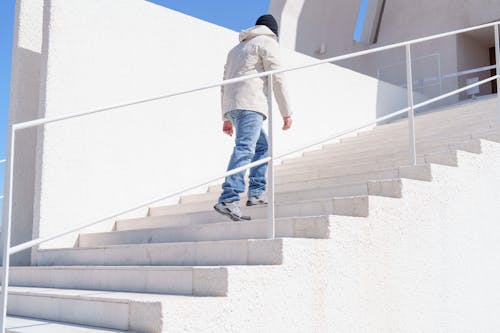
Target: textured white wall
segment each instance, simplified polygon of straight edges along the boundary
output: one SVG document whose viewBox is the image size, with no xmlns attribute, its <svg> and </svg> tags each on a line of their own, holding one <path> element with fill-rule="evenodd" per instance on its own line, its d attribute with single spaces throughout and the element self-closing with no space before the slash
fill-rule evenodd
<svg viewBox="0 0 500 333">
<path fill-rule="evenodd" d="M 42 167 L 39 171 L 35 220 L 40 237 L 98 218 L 225 172 L 234 139 L 223 135 L 221 129 L 219 88 L 207 91 L 177 98 L 122 108 L 114 111 L 46 126 L 39 150 Z M 47 117 L 82 111 L 159 95 L 218 81 L 221 77 L 227 52 L 238 40 L 237 33 L 141 0 L 112 1 L 108 0 L 70 1 L 52 0 L 47 8 L 47 33 L 44 37 L 46 75 L 43 79 L 41 114 Z M 377 108 L 389 112 L 404 106 L 406 99 L 404 91 L 340 67 L 325 65 L 308 71 L 290 73 L 289 80 L 295 117 L 294 129 L 287 133 L 280 132 L 281 122 L 276 122 L 278 153 L 375 118 Z M 313 59 L 290 51 L 285 53 L 286 64 L 303 64 Z M 44 245 L 49 247 L 72 245 L 77 239 L 73 236 Z M 110 230 L 111 221 L 93 230 Z M 145 209 L 133 214 L 144 215 Z"/>
<path fill-rule="evenodd" d="M 38 0 L 18 0 L 16 4 L 15 25 L 12 61 L 9 125 L 28 120 L 38 118 L 39 104 L 40 80 L 43 26 L 43 2 Z M 37 129 L 29 129 L 17 133 L 15 149 L 14 170 L 14 183 L 15 189 L 13 194 L 12 231 L 11 245 L 15 245 L 32 239 L 33 221 L 33 208 L 35 188 L 35 184 Z M 13 256 L 11 263 L 15 265 L 25 265 L 30 263 L 30 252 L 29 250 Z M 7 205 L 3 205 L 3 221 L 7 221 Z M 6 176 L 3 194 L 8 192 L 9 181 Z M 9 168 L 4 174 L 9 175 Z M 7 146 L 10 147 L 10 138 Z M 9 139 L 11 133 L 9 128 Z"/>
</svg>

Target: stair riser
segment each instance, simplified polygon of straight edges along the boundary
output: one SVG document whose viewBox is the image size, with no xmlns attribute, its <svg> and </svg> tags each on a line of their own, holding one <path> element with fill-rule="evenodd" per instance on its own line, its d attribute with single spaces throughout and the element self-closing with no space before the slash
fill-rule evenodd
<svg viewBox="0 0 500 333">
<path fill-rule="evenodd" d="M 394 179 L 403 177 L 404 178 L 406 177 L 417 180 L 422 180 L 427 181 L 431 179 L 429 170 L 424 169 L 418 169 L 410 178 L 407 173 L 402 173 L 401 170 L 393 169 L 357 175 L 353 175 L 320 179 L 315 180 L 311 180 L 304 184 L 304 182 L 292 182 L 280 185 L 278 188 L 283 191 L 296 191 L 304 186 L 308 186 L 309 188 L 320 187 L 325 187 L 336 186 L 344 184 L 365 182 L 386 179 Z"/>
<path fill-rule="evenodd" d="M 464 116 L 449 114 L 442 117 L 434 117 L 438 114 L 417 115 L 415 119 L 415 125 L 424 128 L 442 128 L 446 129 L 461 126 L 467 126 L 470 124 L 476 125 L 477 124 L 482 124 L 496 120 L 496 114 L 490 110 L 480 111 L 471 111 L 470 115 Z M 373 127 L 374 132 L 380 132 L 384 130 L 392 131 L 399 130 L 403 131 L 408 128 L 408 119 L 404 119 L 397 122 Z"/>
<path fill-rule="evenodd" d="M 420 140 L 424 140 L 433 138 L 448 137 L 456 136 L 461 133 L 478 133 L 487 130 L 496 130 L 498 126 L 498 122 L 492 121 L 485 121 L 482 123 L 474 123 L 463 125 L 457 125 L 455 124 L 443 127 L 437 127 L 435 128 L 416 124 L 415 127 L 416 138 Z M 391 140 L 404 138 L 408 136 L 409 131 L 407 123 L 405 122 L 406 127 L 381 129 L 386 126 L 377 127 L 371 130 L 360 132 L 355 137 L 348 137 L 340 139 L 340 145 L 356 144 L 356 142 L 365 143 L 382 140 L 391 139 Z M 334 144 L 328 144 L 328 147 L 332 147 Z"/>
<path fill-rule="evenodd" d="M 356 184 L 349 184 L 345 186 L 326 188 L 313 188 L 306 190 L 291 192 L 277 192 L 275 195 L 275 200 L 276 204 L 318 199 L 330 199 L 336 197 L 357 196 L 370 195 L 368 183 L 364 183 Z M 200 211 L 205 211 L 210 209 L 218 198 L 218 194 L 214 192 L 209 192 L 205 198 L 207 200 L 188 203 L 183 203 L 175 205 L 163 206 L 164 208 L 161 214 L 164 215 L 168 215 L 188 213 Z M 397 185 L 400 183 L 397 181 L 392 181 L 396 184 L 393 188 L 386 187 L 387 191 L 377 193 L 377 195 L 381 195 L 389 197 L 400 197 L 401 193 L 400 189 Z M 246 196 L 242 196 L 240 201 L 242 206 L 246 201 Z"/>
<path fill-rule="evenodd" d="M 276 177 L 284 177 L 290 175 L 313 173 L 312 174 L 320 171 L 331 170 L 331 171 L 336 170 L 343 173 L 350 169 L 354 173 L 371 171 L 385 169 L 407 165 L 410 159 L 406 156 L 404 158 L 394 159 L 395 160 L 388 159 L 375 162 L 371 161 L 360 161 L 364 163 L 354 165 L 349 163 L 325 165 L 320 163 L 306 166 L 295 166 L 280 170 L 276 172 Z M 436 163 L 456 166 L 456 155 L 454 151 L 448 151 L 428 154 L 421 154 L 417 155 L 417 160 L 420 164 L 429 163 Z"/>
<path fill-rule="evenodd" d="M 288 179 L 287 182 L 276 182 L 275 187 L 276 193 L 283 192 L 295 192 L 319 188 L 334 187 L 345 185 L 362 183 L 373 180 L 374 181 L 384 179 L 392 179 L 401 178 L 397 168 L 391 168 L 387 169 L 370 172 L 340 176 L 329 177 L 313 179 L 309 179 L 293 182 Z M 209 187 L 209 193 L 220 193 L 221 191 L 220 185 L 216 185 Z M 480 150 L 479 143 L 475 144 L 479 147 L 475 150 Z M 419 178 L 416 180 L 427 180 L 427 178 L 423 179 Z"/>
<path fill-rule="evenodd" d="M 310 200 L 319 198 L 323 198 L 327 196 L 331 197 L 364 195 L 367 194 L 367 186 L 365 182 L 360 184 L 350 184 L 336 188 L 320 189 L 314 188 L 291 192 L 275 192 L 275 202 L 295 201 Z M 212 204 L 217 201 L 220 194 L 220 187 L 218 192 L 214 191 L 206 192 L 206 193 L 182 197 L 180 203 L 181 205 L 196 204 L 202 203 L 206 206 Z M 240 202 L 245 203 L 247 199 L 247 195 L 242 193 Z"/>
<path fill-rule="evenodd" d="M 445 133 L 441 132 L 428 135 L 423 135 L 419 133 L 416 133 L 416 140 L 417 144 L 423 144 L 437 141 L 452 142 L 459 142 L 490 135 L 496 135 L 500 134 L 500 126 L 490 125 L 490 126 L 481 128 L 476 130 L 458 130 L 453 133 Z M 352 140 L 349 142 L 342 143 L 335 145 L 328 145 L 323 148 L 326 151 L 333 151 L 340 152 L 346 150 L 351 150 L 356 149 L 361 146 L 369 149 L 375 148 L 383 142 L 389 142 L 392 144 L 399 144 L 403 145 L 408 143 L 408 131 L 403 135 L 393 135 L 393 133 L 387 133 L 387 136 L 381 137 L 365 137 L 364 139 Z"/>
<path fill-rule="evenodd" d="M 307 167 L 298 167 L 278 173 L 275 178 L 278 183 L 303 179 L 311 179 L 325 177 L 330 177 L 351 174 L 355 174 L 372 172 L 409 165 L 409 159 L 406 155 L 403 159 L 387 160 L 356 165 L 344 165 L 340 166 L 336 165 L 315 164 Z M 438 163 L 453 166 L 457 165 L 456 151 L 446 151 L 438 153 L 426 154 L 417 156 L 417 162 L 421 164 L 430 163 Z"/>
<path fill-rule="evenodd" d="M 303 202 L 289 202 L 275 205 L 275 217 L 281 217 L 331 215 L 351 215 L 345 212 L 357 211 L 362 211 L 362 215 L 353 215 L 356 216 L 367 216 L 367 208 L 364 201 L 354 198 L 349 202 L 354 208 L 344 209 L 348 206 L 344 203 L 341 207 L 337 205 L 337 199 L 327 198 L 329 199 L 318 200 Z M 161 215 L 176 221 L 188 220 L 194 223 L 212 223 L 221 221 L 221 215 L 213 210 L 179 215 L 170 215 L 170 206 L 164 206 L 150 209 L 150 214 L 153 216 Z M 267 206 L 261 206 L 257 207 L 242 207 L 243 214 L 248 215 L 255 219 L 267 218 L 268 210 Z"/>
<path fill-rule="evenodd" d="M 406 165 L 410 162 L 409 153 L 408 152 L 368 158 L 362 158 L 358 160 L 337 160 L 333 158 L 321 159 L 315 159 L 306 163 L 288 163 L 283 170 L 286 171 L 290 170 L 290 173 L 294 174 L 299 173 L 294 170 L 303 170 L 326 169 L 330 167 L 338 167 L 338 168 L 371 163 L 376 164 L 389 163 L 399 161 L 403 162 L 398 165 Z M 437 149 L 427 152 L 417 152 L 417 159 L 420 161 L 438 161 L 435 163 L 442 163 L 446 164 L 452 156 L 456 155 L 456 149 L 450 149 L 447 147 Z M 472 144 L 472 147 L 461 147 L 461 150 L 470 149 L 467 151 L 476 153 L 479 151 L 478 144 Z M 209 191 L 214 190 L 220 191 L 220 186 L 215 185 L 208 188 Z"/>
<path fill-rule="evenodd" d="M 122 267 L 118 268 L 90 267 L 73 268 L 69 267 L 56 268 L 44 267 L 12 267 L 10 275 L 10 285 L 15 286 L 92 290 L 149 293 L 180 295 L 207 296 L 227 296 L 227 270 L 223 268 L 173 268 L 168 270 L 163 268 L 153 269 L 141 267 L 133 268 Z"/>
<path fill-rule="evenodd" d="M 205 224 L 187 227 L 177 228 L 147 229 L 122 232 L 80 235 L 80 246 L 85 247 L 130 244 L 151 243 L 185 242 L 206 241 L 232 240 L 243 239 L 267 239 L 268 222 L 264 220 L 260 221 L 251 221 L 243 223 L 225 223 Z M 315 238 L 325 239 L 329 237 L 329 216 L 322 217 L 298 218 L 289 221 L 276 221 L 276 237 L 286 237 Z"/>
<path fill-rule="evenodd" d="M 38 266 L 81 266 L 85 265 L 100 266 L 139 266 L 143 265 L 152 266 L 160 265 L 169 266 L 201 266 L 224 265 L 276 265 L 282 263 L 282 243 L 280 239 L 274 240 L 255 240 L 212 242 L 160 244 L 148 244 L 99 248 L 41 250 L 38 254 Z"/>
<path fill-rule="evenodd" d="M 129 330 L 129 315 L 130 307 L 128 303 L 124 303 L 92 300 L 78 300 L 60 297 L 60 298 L 18 294 L 9 293 L 8 314 L 18 316 L 43 319 L 76 324 L 94 326 L 113 329 L 124 330 Z"/>
<path fill-rule="evenodd" d="M 292 159 L 283 161 L 284 164 L 289 165 L 306 165 L 309 163 L 332 163 L 337 160 L 340 163 L 350 161 L 354 164 L 362 158 L 367 159 L 373 159 L 374 162 L 389 158 L 401 158 L 408 157 L 409 153 L 409 146 L 404 146 L 402 147 L 391 147 L 375 150 L 363 152 L 353 152 L 349 154 L 338 154 L 327 152 L 322 153 L 324 154 L 318 154 L 305 156 L 299 159 Z M 476 153 L 480 152 L 478 140 L 474 139 L 469 141 L 449 144 L 443 143 L 437 143 L 432 145 L 428 145 L 424 147 L 417 145 L 416 149 L 420 154 L 425 153 L 429 154 L 438 151 L 443 151 L 464 150 L 470 152 Z"/>
<path fill-rule="evenodd" d="M 401 142 L 387 141 L 385 144 L 381 141 L 371 145 L 363 145 L 361 144 L 350 148 L 334 149 L 333 148 L 309 152 L 304 153 L 304 158 L 308 158 L 314 156 L 330 156 L 334 155 L 339 156 L 343 156 L 355 153 L 361 154 L 364 153 L 369 153 L 375 151 L 400 151 L 408 148 L 409 144 L 408 140 Z M 456 145 L 476 139 L 469 135 L 450 138 L 447 137 L 440 140 L 416 141 L 416 147 L 422 151 L 427 151 L 428 149 L 432 149 L 436 147 L 455 144 Z M 481 136 L 481 138 L 490 138 L 500 140 L 500 132 L 489 132 Z"/>
</svg>

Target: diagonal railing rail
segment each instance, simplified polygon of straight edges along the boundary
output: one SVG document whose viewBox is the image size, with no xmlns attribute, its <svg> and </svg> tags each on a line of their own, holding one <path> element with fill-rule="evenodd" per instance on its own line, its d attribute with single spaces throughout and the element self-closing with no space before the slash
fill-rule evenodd
<svg viewBox="0 0 500 333">
<path fill-rule="evenodd" d="M 269 163 L 268 174 L 269 190 L 268 221 L 268 238 L 275 238 L 274 172 L 273 161 L 326 143 L 332 140 L 404 114 L 408 114 L 409 130 L 409 159 L 411 165 L 416 165 L 416 147 L 415 142 L 414 119 L 415 110 L 431 104 L 467 90 L 496 80 L 500 88 L 500 50 L 499 29 L 500 21 L 491 23 L 394 44 L 312 62 L 304 65 L 269 71 L 247 76 L 223 81 L 188 90 L 110 106 L 94 110 L 55 117 L 34 120 L 11 125 L 10 132 L 9 159 L 7 159 L 8 173 L 7 178 L 8 184 L 6 221 L 2 225 L 2 244 L 3 254 L 2 279 L 2 292 L 0 302 L 0 332 L 5 333 L 6 323 L 8 288 L 10 259 L 11 255 L 46 242 L 86 228 L 166 199 L 178 196 L 186 192 L 209 184 L 213 182 L 262 164 Z M 232 84 L 255 78 L 267 77 L 268 83 L 268 127 L 270 156 L 260 160 L 237 168 L 202 183 L 192 185 L 178 191 L 138 204 L 133 207 L 81 225 L 53 235 L 39 238 L 11 247 L 10 243 L 12 220 L 12 203 L 15 138 L 17 131 L 98 113 L 114 110 L 128 106 L 136 105 Z M 308 68 L 390 50 L 403 47 L 406 53 L 407 87 L 408 107 L 353 128 L 342 131 L 275 157 L 274 150 L 273 133 L 272 126 L 273 122 L 272 85 L 274 75 Z M 412 64 L 411 45 L 471 31 L 494 27 L 495 37 L 496 63 L 497 75 L 414 105 L 412 86 L 413 80 L 411 62 Z M 498 106 L 500 112 L 500 98 Z"/>
</svg>

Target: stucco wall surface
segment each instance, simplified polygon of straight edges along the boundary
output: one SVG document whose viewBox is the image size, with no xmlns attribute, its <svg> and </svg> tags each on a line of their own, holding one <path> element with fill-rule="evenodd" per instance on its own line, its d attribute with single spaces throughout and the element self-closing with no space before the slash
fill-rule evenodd
<svg viewBox="0 0 500 333">
<path fill-rule="evenodd" d="M 37 180 L 40 185 L 36 193 L 39 198 L 35 204 L 35 222 L 40 237 L 94 220 L 221 174 L 225 171 L 232 149 L 233 139 L 222 134 L 219 88 L 202 92 L 149 103 L 124 107 L 109 112 L 47 125 L 40 140 L 39 155 L 41 165 Z M 52 0 L 46 2 L 47 32 L 44 36 L 44 64 L 46 71 L 43 76 L 41 115 L 49 117 L 90 110 L 160 95 L 215 82 L 221 79 L 227 52 L 238 40 L 237 33 L 141 0 L 96 0 L 82 1 Z M 406 96 L 403 90 L 337 66 L 325 65 L 308 70 L 288 74 L 294 114 L 294 129 L 283 134 L 280 119 L 275 122 L 276 138 L 276 152 L 280 153 L 336 132 L 374 119 L 378 112 L 391 112 L 405 106 Z M 284 51 L 285 65 L 309 63 L 312 58 L 289 51 Z M 74 245 L 75 236 L 46 243 L 46 247 Z M 113 223 L 109 221 L 92 230 L 109 230 Z M 143 209 L 132 214 L 142 216 L 147 212 Z"/>
<path fill-rule="evenodd" d="M 163 300 L 164 332 L 436 332 L 497 332 L 500 328 L 500 318 L 497 314 L 500 303 L 500 292 L 497 285 L 500 277 L 499 225 L 497 208 L 500 195 L 500 144 L 483 141 L 481 155 L 459 152 L 459 167 L 432 165 L 432 182 L 402 179 L 402 198 L 370 197 L 370 215 L 366 218 L 332 216 L 329 240 L 283 239 L 284 262 L 281 266 L 230 267 L 228 272 L 229 288 L 227 298 L 168 297 Z"/>
<path fill-rule="evenodd" d="M 18 0 L 16 4 L 14 39 L 12 53 L 11 83 L 8 142 L 8 148 L 11 144 L 10 139 L 10 125 L 21 122 L 34 119 L 39 117 L 39 103 L 43 27 L 43 2 L 36 0 Z M 29 129 L 17 133 L 15 142 L 14 175 L 15 190 L 13 194 L 13 209 L 12 218 L 15 222 L 12 226 L 11 245 L 15 245 L 32 239 L 33 225 L 33 210 L 35 187 L 36 151 L 37 137 L 38 133 L 37 129 Z M 11 264 L 30 264 L 30 250 L 12 256 Z M 8 193 L 9 182 L 6 176 L 3 193 Z M 7 221 L 6 208 L 5 203 L 2 221 Z M 7 166 L 5 174 L 10 174 Z M 6 154 L 10 155 L 10 147 Z"/>
</svg>

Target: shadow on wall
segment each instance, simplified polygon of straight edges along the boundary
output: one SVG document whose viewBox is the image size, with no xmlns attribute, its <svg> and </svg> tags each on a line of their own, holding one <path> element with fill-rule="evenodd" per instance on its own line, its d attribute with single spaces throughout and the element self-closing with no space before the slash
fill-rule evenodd
<svg viewBox="0 0 500 333">
<path fill-rule="evenodd" d="M 33 235 L 33 228 L 35 181 L 37 139 L 38 130 L 35 128 L 16 131 L 16 137 L 14 165 L 14 180 L 11 240 L 11 246 L 32 240 Z M 14 47 L 13 54 L 11 100 L 9 123 L 17 123 L 35 119 L 39 117 L 39 101 L 41 54 L 21 47 Z M 29 265 L 31 261 L 31 249 L 11 256 L 11 264 L 16 265 Z M 8 183 L 6 178 L 4 193 L 7 193 Z M 4 206 L 3 221 L 7 221 L 5 208 Z"/>
</svg>

